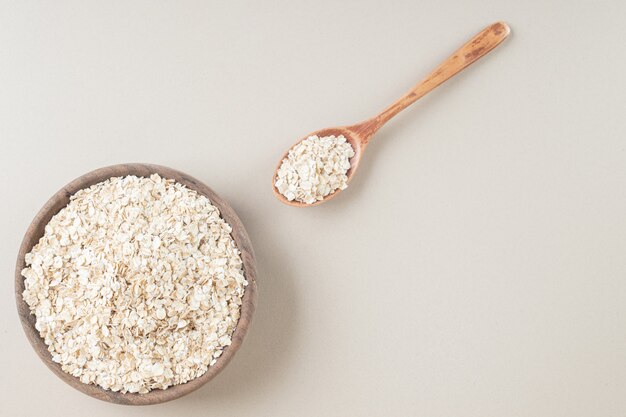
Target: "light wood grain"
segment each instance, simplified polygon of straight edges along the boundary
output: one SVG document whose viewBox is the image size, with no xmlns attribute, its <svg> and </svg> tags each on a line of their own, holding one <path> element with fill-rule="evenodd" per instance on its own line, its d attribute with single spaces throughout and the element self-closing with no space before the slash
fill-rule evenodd
<svg viewBox="0 0 626 417">
<path fill-rule="evenodd" d="M 312 135 L 322 136 L 335 135 L 343 135 L 354 148 L 355 154 L 350 161 L 350 167 L 347 173 L 348 183 L 354 176 L 367 145 L 376 132 L 393 117 L 422 97 L 488 53 L 501 43 L 510 33 L 510 27 L 505 22 L 498 22 L 489 26 L 480 32 L 437 67 L 430 74 L 391 105 L 377 115 L 360 123 L 351 126 L 327 128 L 313 132 L 301 139 L 297 143 Z M 287 158 L 288 150 L 281 158 L 274 172 L 272 186 L 275 196 L 284 203 L 296 207 L 306 207 L 318 205 L 334 198 L 342 190 L 338 190 L 323 199 L 312 204 L 308 204 L 296 201 L 289 201 L 275 187 L 277 172 L 284 158 Z"/>
<path fill-rule="evenodd" d="M 98 399 L 118 404 L 133 405 L 144 405 L 160 403 L 176 399 L 197 389 L 215 377 L 230 361 L 240 346 L 251 322 L 257 301 L 256 266 L 252 246 L 243 225 L 233 209 L 211 189 L 196 179 L 173 169 L 156 165 L 134 163 L 110 166 L 90 172 L 69 183 L 53 196 L 48 201 L 34 218 L 25 235 L 19 251 L 15 272 L 15 294 L 19 316 L 25 332 L 31 344 L 44 363 L 60 378 L 73 387 L 86 394 Z M 53 361 L 47 347 L 35 328 L 35 317 L 31 314 L 28 306 L 23 300 L 24 280 L 20 273 L 25 266 L 24 257 L 43 235 L 45 226 L 58 211 L 69 203 L 70 196 L 79 190 L 113 177 L 131 175 L 146 177 L 156 172 L 164 178 L 172 179 L 205 196 L 220 210 L 221 215 L 232 227 L 232 236 L 241 254 L 245 277 L 249 284 L 246 288 L 242 301 L 241 316 L 232 337 L 232 344 L 224 349 L 223 353 L 214 365 L 210 367 L 205 374 L 184 384 L 172 386 L 165 390 L 156 389 L 146 394 L 121 393 L 105 390 L 97 386 L 84 384 L 74 377 L 62 371 L 61 366 Z"/>
</svg>

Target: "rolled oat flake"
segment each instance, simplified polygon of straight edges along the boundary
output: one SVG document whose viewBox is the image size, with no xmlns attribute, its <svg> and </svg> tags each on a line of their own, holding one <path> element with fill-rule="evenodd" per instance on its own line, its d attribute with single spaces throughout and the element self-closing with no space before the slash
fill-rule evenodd
<svg viewBox="0 0 626 417">
<path fill-rule="evenodd" d="M 24 299 L 36 318 L 36 328 L 48 347 L 54 361 L 60 364 L 63 370 L 87 384 L 93 384 L 112 391 L 143 393 L 183 383 L 203 375 L 229 345 L 239 318 L 246 283 L 240 254 L 231 235 L 231 226 L 222 219 L 218 210 L 207 198 L 172 180 L 166 180 L 155 174 L 148 178 L 132 176 L 112 178 L 77 192 L 46 226 L 44 235 L 26 256 Z"/>
<path fill-rule="evenodd" d="M 307 204 L 312 204 L 323 199 L 338 190 L 347 188 L 347 173 L 350 167 L 350 160 L 355 154 L 354 150 L 350 144 L 343 135 L 336 136 L 332 135 L 321 137 L 314 135 L 303 140 L 290 149 L 287 155 L 283 160 L 277 172 L 275 184 L 276 189 L 289 201 L 293 200 Z"/>
</svg>

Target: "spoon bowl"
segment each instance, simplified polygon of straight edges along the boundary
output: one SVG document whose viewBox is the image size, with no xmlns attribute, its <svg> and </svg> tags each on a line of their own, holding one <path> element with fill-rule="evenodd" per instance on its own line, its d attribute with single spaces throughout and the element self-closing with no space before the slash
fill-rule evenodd
<svg viewBox="0 0 626 417">
<path fill-rule="evenodd" d="M 309 134 L 299 140 L 283 154 L 274 172 L 272 180 L 272 187 L 274 194 L 279 200 L 288 205 L 298 207 L 306 207 L 318 205 L 335 197 L 342 189 L 337 189 L 323 199 L 310 204 L 294 200 L 289 200 L 279 192 L 275 185 L 277 178 L 278 171 L 284 160 L 288 155 L 292 148 L 304 140 L 311 136 L 317 136 L 322 137 L 334 135 L 335 136 L 344 136 L 353 149 L 356 154 L 350 160 L 350 167 L 346 173 L 347 181 L 350 182 L 360 162 L 362 154 L 367 143 L 358 129 L 359 125 L 347 127 L 334 127 L 322 129 Z"/>
</svg>

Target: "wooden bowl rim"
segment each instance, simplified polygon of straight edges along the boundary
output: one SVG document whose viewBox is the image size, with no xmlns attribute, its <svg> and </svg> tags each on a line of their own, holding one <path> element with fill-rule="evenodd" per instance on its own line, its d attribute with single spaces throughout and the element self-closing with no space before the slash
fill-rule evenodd
<svg viewBox="0 0 626 417">
<path fill-rule="evenodd" d="M 257 298 L 256 275 L 256 265 L 252 245 L 240 219 L 230 205 L 206 185 L 194 178 L 179 171 L 159 165 L 138 163 L 129 163 L 103 167 L 87 173 L 70 182 L 52 196 L 39 211 L 27 229 L 19 250 L 15 273 L 15 293 L 18 312 L 23 328 L 30 343 L 44 363 L 61 379 L 81 392 L 98 399 L 118 404 L 131 405 L 148 405 L 161 403 L 179 398 L 197 389 L 215 377 L 230 361 L 240 346 L 249 327 L 256 305 Z M 25 266 L 25 256 L 40 239 L 43 235 L 45 226 L 58 211 L 67 205 L 71 196 L 79 190 L 113 177 L 132 175 L 146 177 L 155 173 L 164 178 L 172 179 L 205 196 L 219 209 L 222 218 L 232 226 L 231 235 L 241 253 L 245 277 L 248 282 L 242 301 L 241 315 L 232 337 L 232 344 L 224 349 L 216 364 L 209 367 L 205 374 L 186 383 L 172 386 L 164 390 L 156 389 L 146 394 L 128 393 L 124 394 L 104 389 L 96 385 L 86 384 L 62 370 L 60 364 L 53 362 L 47 346 L 35 328 L 35 316 L 30 314 L 29 305 L 21 298 L 24 288 L 24 280 L 21 273 Z"/>
</svg>

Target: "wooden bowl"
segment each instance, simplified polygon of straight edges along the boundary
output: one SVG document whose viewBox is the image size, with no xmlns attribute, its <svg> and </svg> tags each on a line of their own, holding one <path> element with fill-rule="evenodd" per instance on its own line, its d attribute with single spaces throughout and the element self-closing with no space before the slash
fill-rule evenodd
<svg viewBox="0 0 626 417">
<path fill-rule="evenodd" d="M 132 405 L 150 405 L 173 400 L 194 391 L 213 378 L 228 364 L 241 344 L 250 324 L 257 300 L 256 277 L 256 266 L 252 247 L 247 234 L 240 220 L 232 208 L 206 185 L 183 173 L 163 166 L 133 163 L 116 165 L 102 168 L 88 173 L 72 181 L 55 194 L 38 213 L 27 230 L 19 251 L 15 273 L 15 294 L 19 316 L 25 332 L 31 344 L 44 363 L 61 379 L 78 390 L 97 399 L 119 404 Z M 22 297 L 25 286 L 21 272 L 25 266 L 25 256 L 43 236 L 45 226 L 53 216 L 69 203 L 70 197 L 79 190 L 113 177 L 132 175 L 146 177 L 157 172 L 162 178 L 172 179 L 205 196 L 218 208 L 223 219 L 232 226 L 232 236 L 241 254 L 245 277 L 248 282 L 242 301 L 241 316 L 232 337 L 232 344 L 224 349 L 222 354 L 214 365 L 209 367 L 205 374 L 186 383 L 169 387 L 165 390 L 155 389 L 146 394 L 124 393 L 105 390 L 98 386 L 85 384 L 78 379 L 63 371 L 60 364 L 53 362 L 47 346 L 35 328 L 35 316 L 31 315 L 29 307 Z"/>
</svg>

